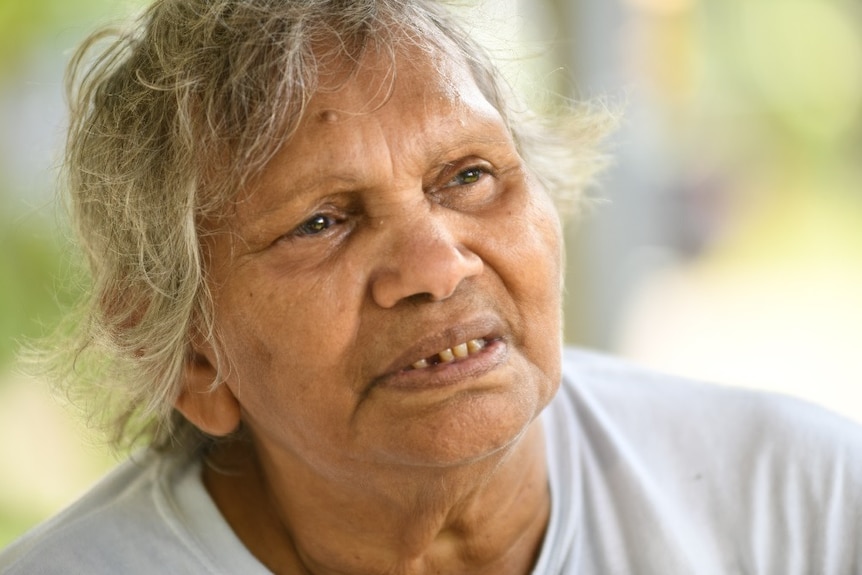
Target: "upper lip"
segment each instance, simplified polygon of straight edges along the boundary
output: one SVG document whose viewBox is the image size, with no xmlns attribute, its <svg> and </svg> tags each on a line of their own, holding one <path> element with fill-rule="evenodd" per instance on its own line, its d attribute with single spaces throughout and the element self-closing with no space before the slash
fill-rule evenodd
<svg viewBox="0 0 862 575">
<path fill-rule="evenodd" d="M 430 357 L 444 350 L 473 339 L 481 339 L 492 340 L 502 338 L 504 325 L 500 319 L 494 316 L 483 316 L 465 322 L 461 322 L 437 330 L 433 333 L 425 335 L 419 338 L 402 353 L 391 362 L 374 381 L 378 381 L 404 370 L 421 359 Z"/>
</svg>

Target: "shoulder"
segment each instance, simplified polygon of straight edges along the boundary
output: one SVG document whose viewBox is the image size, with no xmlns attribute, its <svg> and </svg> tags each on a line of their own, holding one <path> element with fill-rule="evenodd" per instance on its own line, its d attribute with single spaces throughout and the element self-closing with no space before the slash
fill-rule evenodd
<svg viewBox="0 0 862 575">
<path fill-rule="evenodd" d="M 777 394 L 695 381 L 659 373 L 612 357 L 578 349 L 567 349 L 564 354 L 564 379 L 560 393 L 582 410 L 622 431 L 629 427 L 633 433 L 646 432 L 653 437 L 662 433 L 680 434 L 684 431 L 696 437 L 719 436 L 724 444 L 742 441 L 763 447 L 793 444 L 794 451 L 820 452 L 824 449 L 837 455 L 844 450 L 862 451 L 862 425 L 802 400 Z"/>
<path fill-rule="evenodd" d="M 168 565 L 167 556 L 180 556 L 181 541 L 177 539 L 169 501 L 162 496 L 162 482 L 177 463 L 177 459 L 143 454 L 120 465 L 77 502 L 12 544 L 0 554 L 0 571 L 10 574 L 27 573 L 49 574 L 60 573 L 108 573 L 113 572 L 142 573 Z"/>
<path fill-rule="evenodd" d="M 650 544 L 639 559 L 658 549 L 662 557 L 686 555 L 678 546 L 682 540 L 701 557 L 715 557 L 714 564 L 742 566 L 742 572 L 785 573 L 841 573 L 849 566 L 862 564 L 862 553 L 856 544 L 862 537 L 862 426 L 804 401 L 773 394 L 702 383 L 659 374 L 610 357 L 569 349 L 564 356 L 564 381 L 552 408 L 553 434 L 568 436 L 568 450 L 557 449 L 555 457 L 566 457 L 580 476 L 583 491 L 592 502 L 585 507 L 589 524 L 605 526 L 605 539 L 620 541 L 618 553 L 634 552 L 624 544 L 634 524 Z"/>
</svg>

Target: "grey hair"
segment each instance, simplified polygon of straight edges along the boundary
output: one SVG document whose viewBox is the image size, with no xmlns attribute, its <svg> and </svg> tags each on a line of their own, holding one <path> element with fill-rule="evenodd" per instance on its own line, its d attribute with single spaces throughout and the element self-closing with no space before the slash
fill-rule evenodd
<svg viewBox="0 0 862 575">
<path fill-rule="evenodd" d="M 571 209 L 603 161 L 595 147 L 608 122 L 603 111 L 578 106 L 554 121 L 555 131 L 515 99 L 482 49 L 461 29 L 449 11 L 433 0 L 157 0 L 129 29 L 104 29 L 90 36 L 73 55 L 66 79 L 71 114 L 65 161 L 67 201 L 75 233 L 85 255 L 92 285 L 70 332 L 75 343 L 61 345 L 52 365 L 63 389 L 82 390 L 88 412 L 111 431 L 114 446 L 124 448 L 140 440 L 156 448 L 194 449 L 210 441 L 174 410 L 194 337 L 211 340 L 215 337 L 202 222 L 217 220 L 238 190 L 258 173 L 296 129 L 317 86 L 317 68 L 327 57 L 355 61 L 370 44 L 393 51 L 399 41 L 444 49 L 467 62 L 481 91 L 502 114 L 527 165 L 561 204 Z M 336 51 L 321 52 L 324 43 Z"/>
</svg>

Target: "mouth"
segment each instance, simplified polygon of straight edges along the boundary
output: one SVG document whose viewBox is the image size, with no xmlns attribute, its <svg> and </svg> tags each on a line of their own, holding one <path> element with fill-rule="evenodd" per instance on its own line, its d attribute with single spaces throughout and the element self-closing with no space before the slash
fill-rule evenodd
<svg viewBox="0 0 862 575">
<path fill-rule="evenodd" d="M 466 341 L 440 351 L 430 356 L 418 360 L 401 371 L 409 371 L 420 370 L 443 364 L 447 364 L 463 360 L 475 355 L 482 351 L 488 344 L 490 340 L 483 338 L 479 338 Z"/>
<path fill-rule="evenodd" d="M 498 368 L 507 361 L 509 350 L 506 336 L 506 325 L 495 317 L 484 317 L 457 324 L 420 338 L 397 358 L 373 380 L 371 388 L 424 389 L 444 387 L 468 382 Z"/>
</svg>

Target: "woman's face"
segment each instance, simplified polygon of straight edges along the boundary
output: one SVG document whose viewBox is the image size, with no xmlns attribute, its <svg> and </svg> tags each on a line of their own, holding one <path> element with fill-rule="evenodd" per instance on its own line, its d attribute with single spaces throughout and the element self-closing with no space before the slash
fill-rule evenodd
<svg viewBox="0 0 862 575">
<path fill-rule="evenodd" d="M 331 478 L 354 478 L 358 470 L 379 466 L 446 467 L 477 461 L 513 444 L 554 394 L 560 377 L 560 232 L 557 214 L 547 194 L 528 173 L 498 112 L 482 95 L 464 64 L 412 49 L 397 56 L 394 82 L 386 59 L 368 54 L 353 75 L 333 69 L 311 102 L 299 130 L 237 201 L 229 232 L 215 236 L 211 246 L 211 276 L 218 336 L 230 366 L 225 375 L 228 394 L 212 395 L 212 402 L 234 402 L 234 410 L 213 408 L 212 413 L 238 413 L 260 447 L 272 457 L 292 458 Z M 214 363 L 212 349 L 202 348 L 199 353 Z"/>
</svg>

